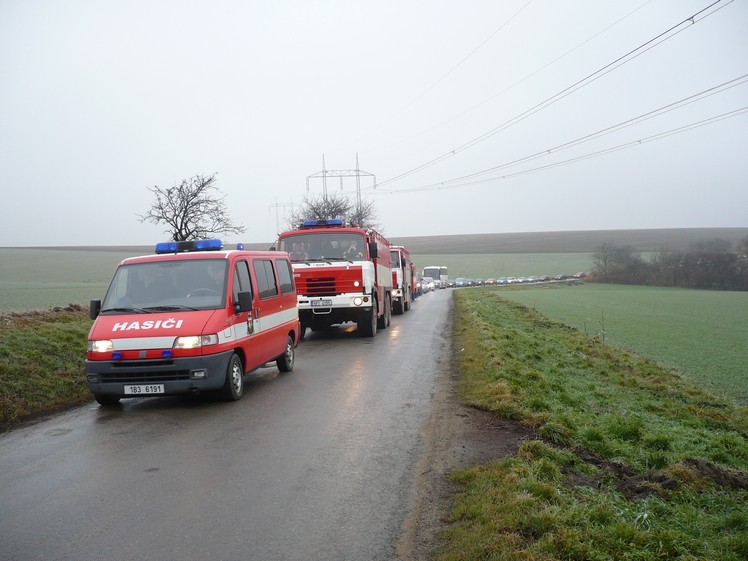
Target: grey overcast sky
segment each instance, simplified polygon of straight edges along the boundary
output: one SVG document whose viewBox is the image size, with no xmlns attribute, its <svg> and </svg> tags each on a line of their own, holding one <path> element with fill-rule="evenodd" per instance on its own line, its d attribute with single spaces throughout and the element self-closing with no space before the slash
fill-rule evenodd
<svg viewBox="0 0 748 561">
<path fill-rule="evenodd" d="M 307 178 L 328 171 L 361 169 L 361 197 L 373 202 L 386 237 L 451 234 L 686 227 L 748 227 L 748 0 L 485 0 L 275 1 L 179 0 L 1 0 L 0 5 L 0 171 L 3 177 L 0 246 L 77 245 L 145 245 L 166 238 L 163 227 L 138 221 L 154 200 L 147 187 L 170 187 L 192 176 L 216 173 L 233 220 L 247 227 L 245 234 L 226 241 L 273 242 L 292 206 L 324 190 L 356 194 L 356 178 Z"/>
</svg>

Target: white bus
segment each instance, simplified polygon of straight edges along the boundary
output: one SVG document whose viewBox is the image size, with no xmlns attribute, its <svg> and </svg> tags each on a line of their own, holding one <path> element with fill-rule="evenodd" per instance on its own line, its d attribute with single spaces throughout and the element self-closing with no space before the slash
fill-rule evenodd
<svg viewBox="0 0 748 561">
<path fill-rule="evenodd" d="M 433 278 L 435 282 L 435 286 L 438 288 L 446 288 L 448 285 L 448 268 L 445 266 L 428 266 L 423 268 L 422 277 L 429 277 Z"/>
</svg>

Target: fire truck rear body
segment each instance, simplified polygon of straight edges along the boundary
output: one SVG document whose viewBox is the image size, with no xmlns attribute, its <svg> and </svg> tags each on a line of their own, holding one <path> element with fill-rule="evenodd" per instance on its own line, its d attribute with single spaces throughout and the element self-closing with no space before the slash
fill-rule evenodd
<svg viewBox="0 0 748 561">
<path fill-rule="evenodd" d="M 411 260 L 409 252 L 404 246 L 391 246 L 391 256 L 392 278 L 393 288 L 392 292 L 393 312 L 396 314 L 402 314 L 406 312 L 410 309 L 414 296 L 413 286 L 415 267 Z"/>
</svg>

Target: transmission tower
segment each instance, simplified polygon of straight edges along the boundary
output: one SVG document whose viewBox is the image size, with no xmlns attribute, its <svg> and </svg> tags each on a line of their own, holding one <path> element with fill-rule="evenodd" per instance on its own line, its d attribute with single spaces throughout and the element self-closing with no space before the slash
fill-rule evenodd
<svg viewBox="0 0 748 561">
<path fill-rule="evenodd" d="M 275 204 L 269 206 L 269 210 L 275 207 L 276 223 L 276 234 L 278 234 L 282 231 L 280 229 L 279 218 L 279 214 L 278 212 L 279 208 L 286 208 L 290 207 L 292 212 L 294 206 L 293 202 L 289 203 L 279 203 L 276 196 Z"/>
<path fill-rule="evenodd" d="M 356 181 L 356 202 L 357 208 L 361 208 L 361 178 L 371 178 L 373 187 L 376 188 L 376 178 L 374 174 L 359 169 L 359 163 L 358 154 L 356 154 L 356 168 L 352 170 L 327 170 L 324 155 L 322 156 L 323 170 L 307 177 L 306 181 L 307 193 L 309 192 L 310 180 L 317 179 L 322 179 L 323 189 L 323 197 L 327 198 L 327 178 L 339 178 L 340 184 L 340 190 L 343 191 L 344 187 L 344 178 L 348 178 L 355 177 Z"/>
</svg>

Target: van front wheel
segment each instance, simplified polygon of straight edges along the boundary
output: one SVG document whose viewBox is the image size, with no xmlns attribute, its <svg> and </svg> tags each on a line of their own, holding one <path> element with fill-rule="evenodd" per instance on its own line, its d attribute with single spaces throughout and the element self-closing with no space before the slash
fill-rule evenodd
<svg viewBox="0 0 748 561">
<path fill-rule="evenodd" d="M 226 374 L 224 385 L 220 391 L 221 398 L 226 401 L 236 401 L 242 398 L 243 392 L 243 379 L 244 371 L 242 362 L 238 355 L 234 353 L 229 362 Z"/>
<path fill-rule="evenodd" d="M 293 370 L 294 362 L 295 355 L 294 344 L 292 337 L 288 335 L 286 346 L 284 353 L 277 358 L 276 362 L 278 369 L 282 372 L 289 372 Z"/>
</svg>

